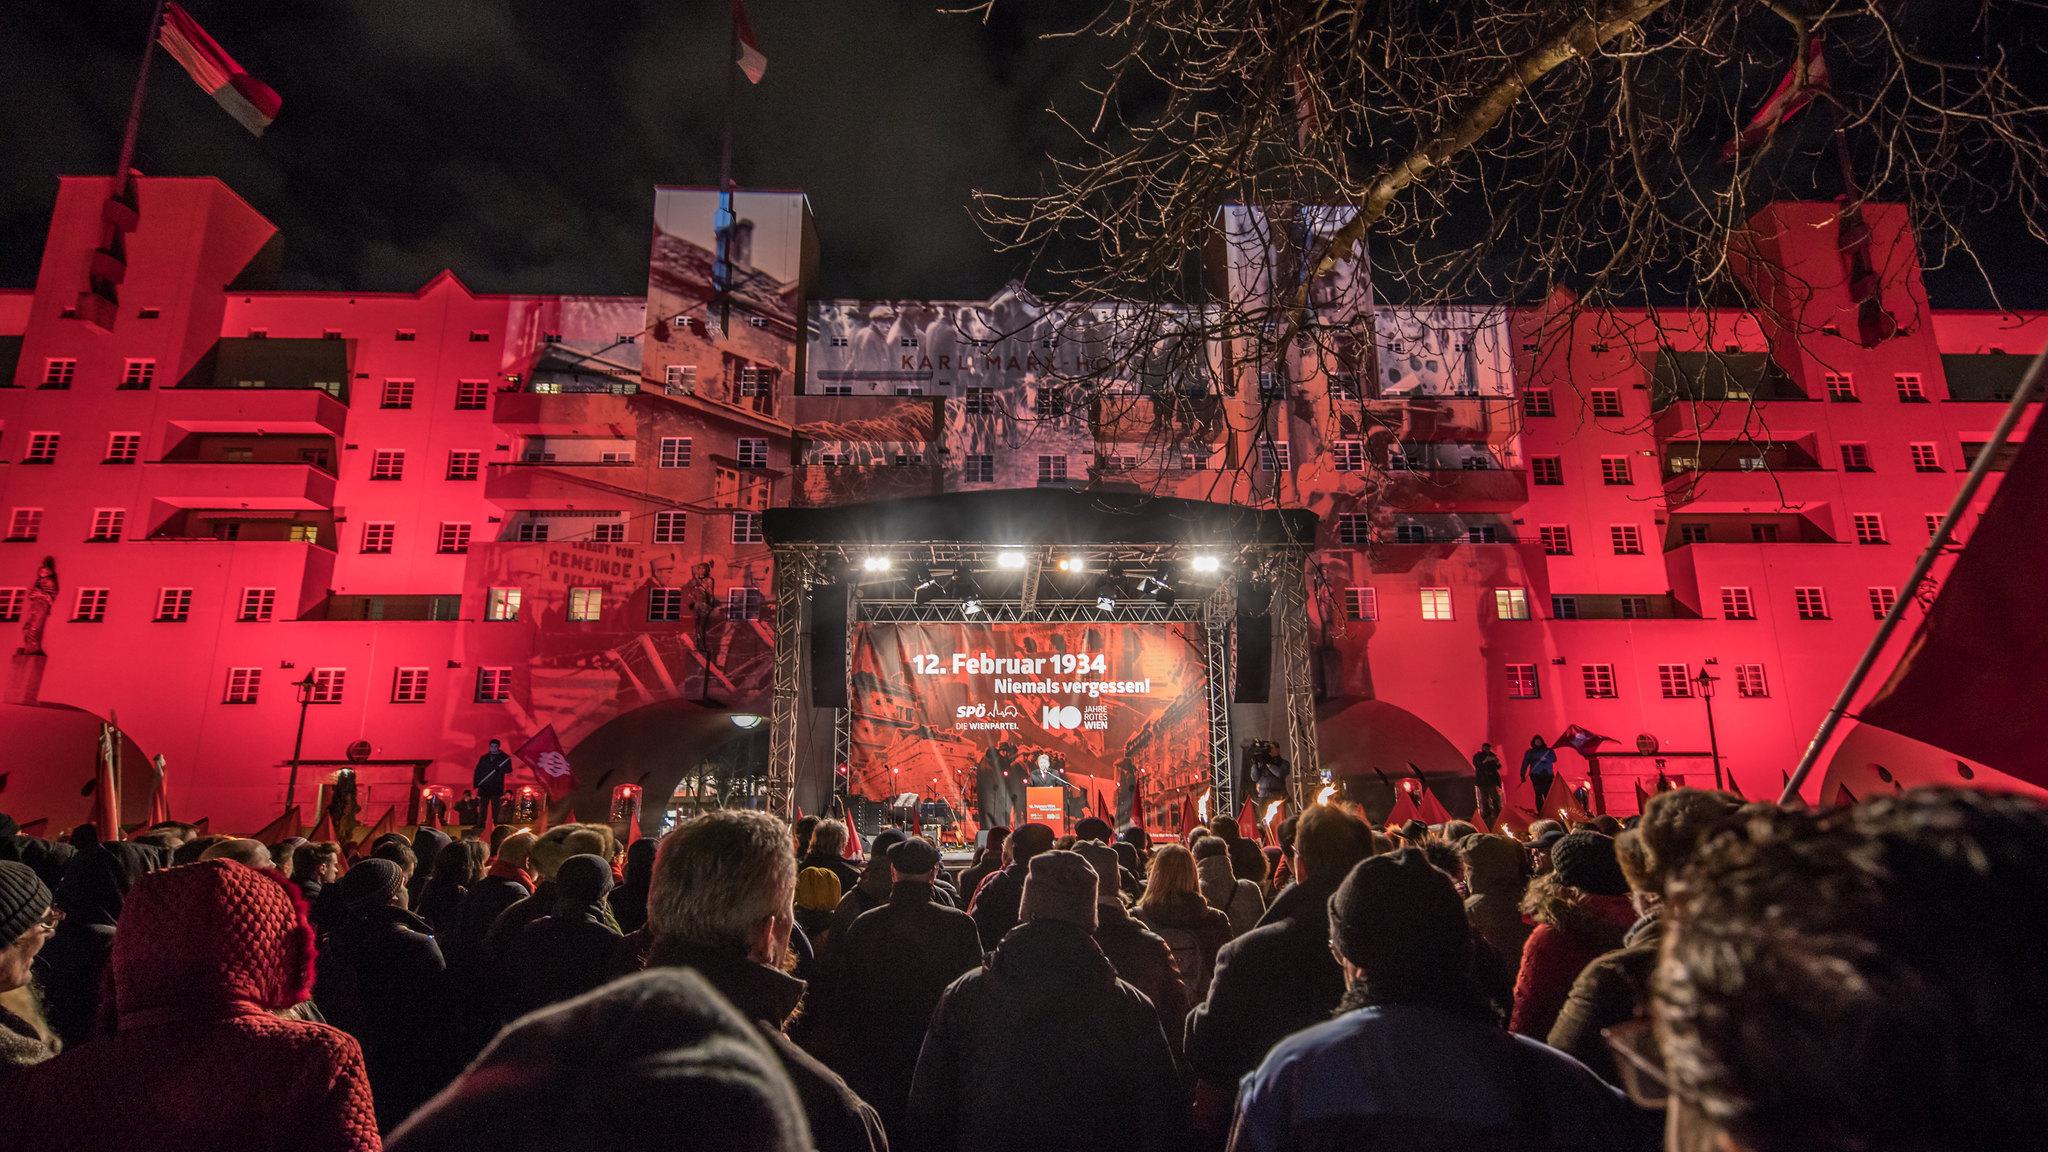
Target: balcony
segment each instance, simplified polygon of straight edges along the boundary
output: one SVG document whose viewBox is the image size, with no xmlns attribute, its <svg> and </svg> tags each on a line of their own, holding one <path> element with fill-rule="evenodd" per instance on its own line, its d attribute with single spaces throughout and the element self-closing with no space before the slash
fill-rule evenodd
<svg viewBox="0 0 2048 1152">
<path fill-rule="evenodd" d="M 1389 507 L 1409 512 L 1510 512 L 1526 504 L 1528 499 L 1528 482 L 1526 473 L 1519 469 L 1460 469 L 1444 470 L 1390 471 L 1385 473 L 1384 500 Z"/>
<path fill-rule="evenodd" d="M 324 391 L 345 402 L 351 376 L 348 341 L 317 339 L 222 338 L 204 354 L 173 391 L 199 391 L 219 389 L 242 391 Z"/>
<path fill-rule="evenodd" d="M 247 509 L 295 510 L 332 508 L 337 479 L 330 473 L 306 463 L 168 461 L 143 464 L 143 490 L 159 503 L 172 508 Z"/>
<path fill-rule="evenodd" d="M 638 420 L 632 409 L 633 393 L 593 392 L 538 393 L 537 392 L 499 392 L 493 398 L 493 422 L 511 433 L 573 438 L 631 438 Z"/>
<path fill-rule="evenodd" d="M 1666 348 L 1659 351 L 1652 371 L 1652 409 L 1661 412 L 1671 406 L 1685 407 L 1688 402 L 1746 405 L 1752 401 L 1798 401 L 1810 399 L 1766 352 L 1682 352 Z"/>
<path fill-rule="evenodd" d="M 1941 358 L 1950 400 L 1956 402 L 2009 403 L 2033 358 L 2022 355 L 1982 354 L 1943 354 Z M 2038 403 L 2041 395 L 2037 392 L 2034 398 Z"/>
<path fill-rule="evenodd" d="M 319 389 L 181 387 L 163 390 L 165 419 L 179 434 L 232 433 L 284 434 L 342 436 L 346 420 L 347 406 L 328 393 Z"/>
<path fill-rule="evenodd" d="M 1804 478 L 1834 475 L 1819 465 L 1810 436 L 1791 441 L 1765 442 L 1714 441 L 1667 445 L 1664 463 L 1665 498 L 1671 508 L 1690 507 L 1698 511 L 1744 511 L 1806 506 L 1827 498 L 1828 489 L 1810 484 Z"/>
<path fill-rule="evenodd" d="M 561 510 L 618 509 L 620 499 L 650 501 L 657 499 L 641 487 L 642 474 L 638 463 L 519 462 L 490 464 L 486 471 L 484 498 L 507 509 Z"/>
<path fill-rule="evenodd" d="M 939 494 L 943 487 L 943 471 L 935 465 L 841 465 L 807 464 L 793 468 L 792 505 L 798 507 L 823 507 L 863 501 Z"/>
</svg>

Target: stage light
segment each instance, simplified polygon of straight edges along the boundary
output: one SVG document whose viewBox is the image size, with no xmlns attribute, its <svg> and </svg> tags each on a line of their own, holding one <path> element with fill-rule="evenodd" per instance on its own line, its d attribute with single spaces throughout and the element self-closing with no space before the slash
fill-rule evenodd
<svg viewBox="0 0 2048 1152">
<path fill-rule="evenodd" d="M 865 557 L 862 562 L 862 568 L 869 572 L 885 572 L 890 570 L 892 566 L 892 561 L 890 557 L 884 554 L 878 554 Z"/>
<path fill-rule="evenodd" d="M 1016 570 L 1024 568 L 1026 563 L 1026 558 L 1024 552 L 1012 550 L 1007 550 L 998 553 L 996 559 L 997 566 L 1003 569 Z"/>
<path fill-rule="evenodd" d="M 734 713 L 729 718 L 730 722 L 737 728 L 744 730 L 751 730 L 759 726 L 765 720 L 761 715 L 750 713 Z"/>
<path fill-rule="evenodd" d="M 1077 573 L 1086 571 L 1086 563 L 1084 558 L 1076 555 L 1062 558 L 1057 565 L 1060 571 L 1070 573 Z"/>
<path fill-rule="evenodd" d="M 1099 611 L 1107 613 L 1115 611 L 1117 604 L 1116 597 L 1105 594 L 1096 597 L 1096 606 Z"/>
<path fill-rule="evenodd" d="M 961 604 L 961 611 L 964 616 L 978 616 L 982 614 L 984 609 L 981 600 L 977 597 L 970 596 L 964 599 Z"/>
<path fill-rule="evenodd" d="M 1194 572 L 1207 574 L 1218 572 L 1221 567 L 1221 562 L 1219 557 L 1209 554 L 1201 554 L 1193 557 L 1191 561 L 1191 567 Z"/>
</svg>

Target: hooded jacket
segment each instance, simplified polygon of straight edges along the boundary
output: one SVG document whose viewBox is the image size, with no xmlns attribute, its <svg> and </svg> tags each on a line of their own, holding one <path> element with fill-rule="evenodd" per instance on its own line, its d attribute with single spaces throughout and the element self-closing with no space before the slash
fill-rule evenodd
<svg viewBox="0 0 2048 1152">
<path fill-rule="evenodd" d="M 1613 1056 L 1603 1038 L 1602 1030 L 1648 1014 L 1651 978 L 1658 962 L 1663 930 L 1660 908 L 1654 905 L 1627 933 L 1621 948 L 1600 956 L 1581 971 L 1548 1035 L 1547 1044 L 1574 1057 L 1610 1084 L 1619 1084 Z"/>
<path fill-rule="evenodd" d="M 910 1123 L 901 1138 L 907 1148 L 932 1152 L 1027 1152 L 1111 1150 L 1118 1152 L 1180 1152 L 1187 1134 L 1187 1102 L 1153 1006 L 1140 991 L 1122 980 L 1085 927 L 1042 918 L 1010 931 L 985 965 L 963 976 L 947 989 L 934 1015 L 917 1066 L 909 1102 Z"/>
<path fill-rule="evenodd" d="M 557 875 L 556 901 L 550 913 L 524 926 L 509 948 L 508 963 L 515 993 L 504 1017 L 508 1020 L 594 989 L 606 982 L 606 966 L 621 937 L 604 914 L 604 898 L 611 889 L 609 870 L 596 856 L 577 856 L 564 863 Z"/>
<path fill-rule="evenodd" d="M 101 988 L 115 937 L 115 929 L 128 893 L 142 876 L 152 869 L 153 854 L 140 845 L 118 841 L 101 843 L 71 859 L 53 902 L 66 916 L 35 960 L 49 1025 L 66 1046 L 76 1046 L 93 1035 Z"/>
<path fill-rule="evenodd" d="M 1526 942 L 1515 983 L 1513 1012 L 1510 1024 L 1512 1031 L 1535 1038 L 1547 1038 L 1578 976 L 1594 959 L 1619 946 L 1637 917 L 1627 896 L 1585 894 L 1554 922 L 1537 923 Z"/>
<path fill-rule="evenodd" d="M 1141 904 L 1132 914 L 1172 947 L 1190 996 L 1197 999 L 1206 995 L 1216 968 L 1220 952 L 1232 939 L 1230 923 L 1226 914 L 1210 906 L 1199 896 L 1182 893 L 1157 904 Z M 1192 957 L 1187 946 L 1193 944 Z"/>
<path fill-rule="evenodd" d="M 1520 906 L 1527 884 L 1523 848 L 1502 836 L 1486 835 L 1472 838 L 1462 850 L 1469 893 L 1465 901 L 1467 917 L 1475 933 L 1511 967 L 1518 964 L 1532 925 L 1524 919 Z"/>
<path fill-rule="evenodd" d="M 1232 938 L 1256 927 L 1265 910 L 1264 899 L 1258 884 L 1252 880 L 1236 878 L 1231 861 L 1225 856 L 1212 856 L 1197 862 L 1197 872 L 1203 897 L 1211 907 L 1224 913 L 1229 920 Z"/>
<path fill-rule="evenodd" d="M 361 1052 L 355 1040 L 337 1028 L 276 1015 L 308 998 L 313 977 L 313 933 L 296 893 L 280 880 L 223 858 L 147 875 L 129 892 L 110 960 L 112 998 L 101 1005 L 113 1034 L 66 1051 L 14 1080 L 19 1097 L 0 1095 L 0 1146 L 62 1152 L 132 1148 L 163 1152 L 376 1152 L 381 1147 Z"/>
<path fill-rule="evenodd" d="M 452 1077 L 466 1054 L 453 1032 L 444 960 L 427 924 L 400 906 L 369 902 L 351 908 L 347 920 L 329 935 L 319 968 L 316 1002 L 330 1022 L 354 1035 L 362 1045 L 376 1097 L 376 1111 L 382 1130 L 392 1129 Z"/>
</svg>

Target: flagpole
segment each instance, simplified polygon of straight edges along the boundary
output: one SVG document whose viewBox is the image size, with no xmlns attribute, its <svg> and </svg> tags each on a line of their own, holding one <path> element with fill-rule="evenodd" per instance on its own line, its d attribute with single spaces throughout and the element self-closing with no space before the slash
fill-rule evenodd
<svg viewBox="0 0 2048 1152">
<path fill-rule="evenodd" d="M 715 250 L 713 288 L 720 307 L 719 323 L 722 334 L 730 328 L 730 291 L 733 277 L 730 246 L 735 219 L 733 196 L 732 158 L 738 93 L 739 16 L 736 1 L 729 9 L 729 31 L 726 104 L 721 139 L 721 154 L 719 180 L 719 204 L 714 238 Z"/>
<path fill-rule="evenodd" d="M 1991 437 L 1983 447 L 1904 586 L 1905 594 L 1896 598 L 1785 785 L 1778 803 L 1787 804 L 1799 798 L 1801 787 L 1903 617 L 1916 592 L 1952 536 L 1964 513 L 1992 468 L 1992 464 L 2010 436 L 2039 386 L 2048 357 L 2048 346 L 2033 358 Z"/>
<path fill-rule="evenodd" d="M 165 0 L 155 0 L 126 122 L 118 160 L 114 172 L 115 184 L 114 193 L 117 197 L 125 193 L 138 138 L 146 90 L 154 55 L 154 51 L 165 8 Z"/>
</svg>

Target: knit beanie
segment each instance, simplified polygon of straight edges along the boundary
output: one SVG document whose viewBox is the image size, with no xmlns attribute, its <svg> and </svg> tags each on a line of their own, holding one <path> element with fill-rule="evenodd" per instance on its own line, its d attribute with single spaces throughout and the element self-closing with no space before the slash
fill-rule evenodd
<svg viewBox="0 0 2048 1152">
<path fill-rule="evenodd" d="M 349 909 L 354 910 L 389 903 L 391 898 L 403 888 L 403 873 L 399 865 L 381 857 L 372 857 L 355 863 L 338 883 L 341 900 Z"/>
<path fill-rule="evenodd" d="M 1091 840 L 1081 840 L 1076 843 L 1074 851 L 1085 859 L 1096 873 L 1098 883 L 1096 899 L 1097 904 L 1121 904 L 1120 871 L 1121 862 L 1116 851 L 1107 844 Z"/>
<path fill-rule="evenodd" d="M 574 915 L 599 903 L 614 885 L 610 865 L 601 857 L 589 854 L 580 854 L 570 857 L 561 864 L 556 873 L 556 901 L 553 912 L 558 916 Z"/>
<path fill-rule="evenodd" d="M 50 908 L 52 897 L 49 889 L 29 866 L 13 861 L 0 861 L 0 947 L 10 946 L 36 924 Z"/>
<path fill-rule="evenodd" d="M 1422 850 L 1406 848 L 1366 859 L 1355 866 L 1328 902 L 1331 931 L 1345 957 L 1365 972 L 1368 982 L 1387 983 L 1425 978 L 1445 970 L 1461 970 L 1469 964 L 1470 930 L 1462 900 L 1449 877 L 1431 865 Z"/>
<path fill-rule="evenodd" d="M 802 869 L 798 877 L 795 899 L 796 907 L 812 911 L 830 911 L 835 909 L 842 895 L 842 886 L 838 875 L 828 868 L 814 866 Z"/>
<path fill-rule="evenodd" d="M 1613 838 L 1600 833 L 1582 830 L 1565 835 L 1550 848 L 1550 856 L 1555 876 L 1562 883 L 1593 895 L 1615 896 L 1628 895 L 1629 888 L 1618 862 Z"/>
<path fill-rule="evenodd" d="M 1098 925 L 1096 906 L 1099 879 L 1085 858 L 1073 851 L 1053 850 L 1031 857 L 1022 893 L 1019 916 L 1020 923 L 1047 920 L 1063 921 L 1080 926 L 1092 933 Z"/>
</svg>

